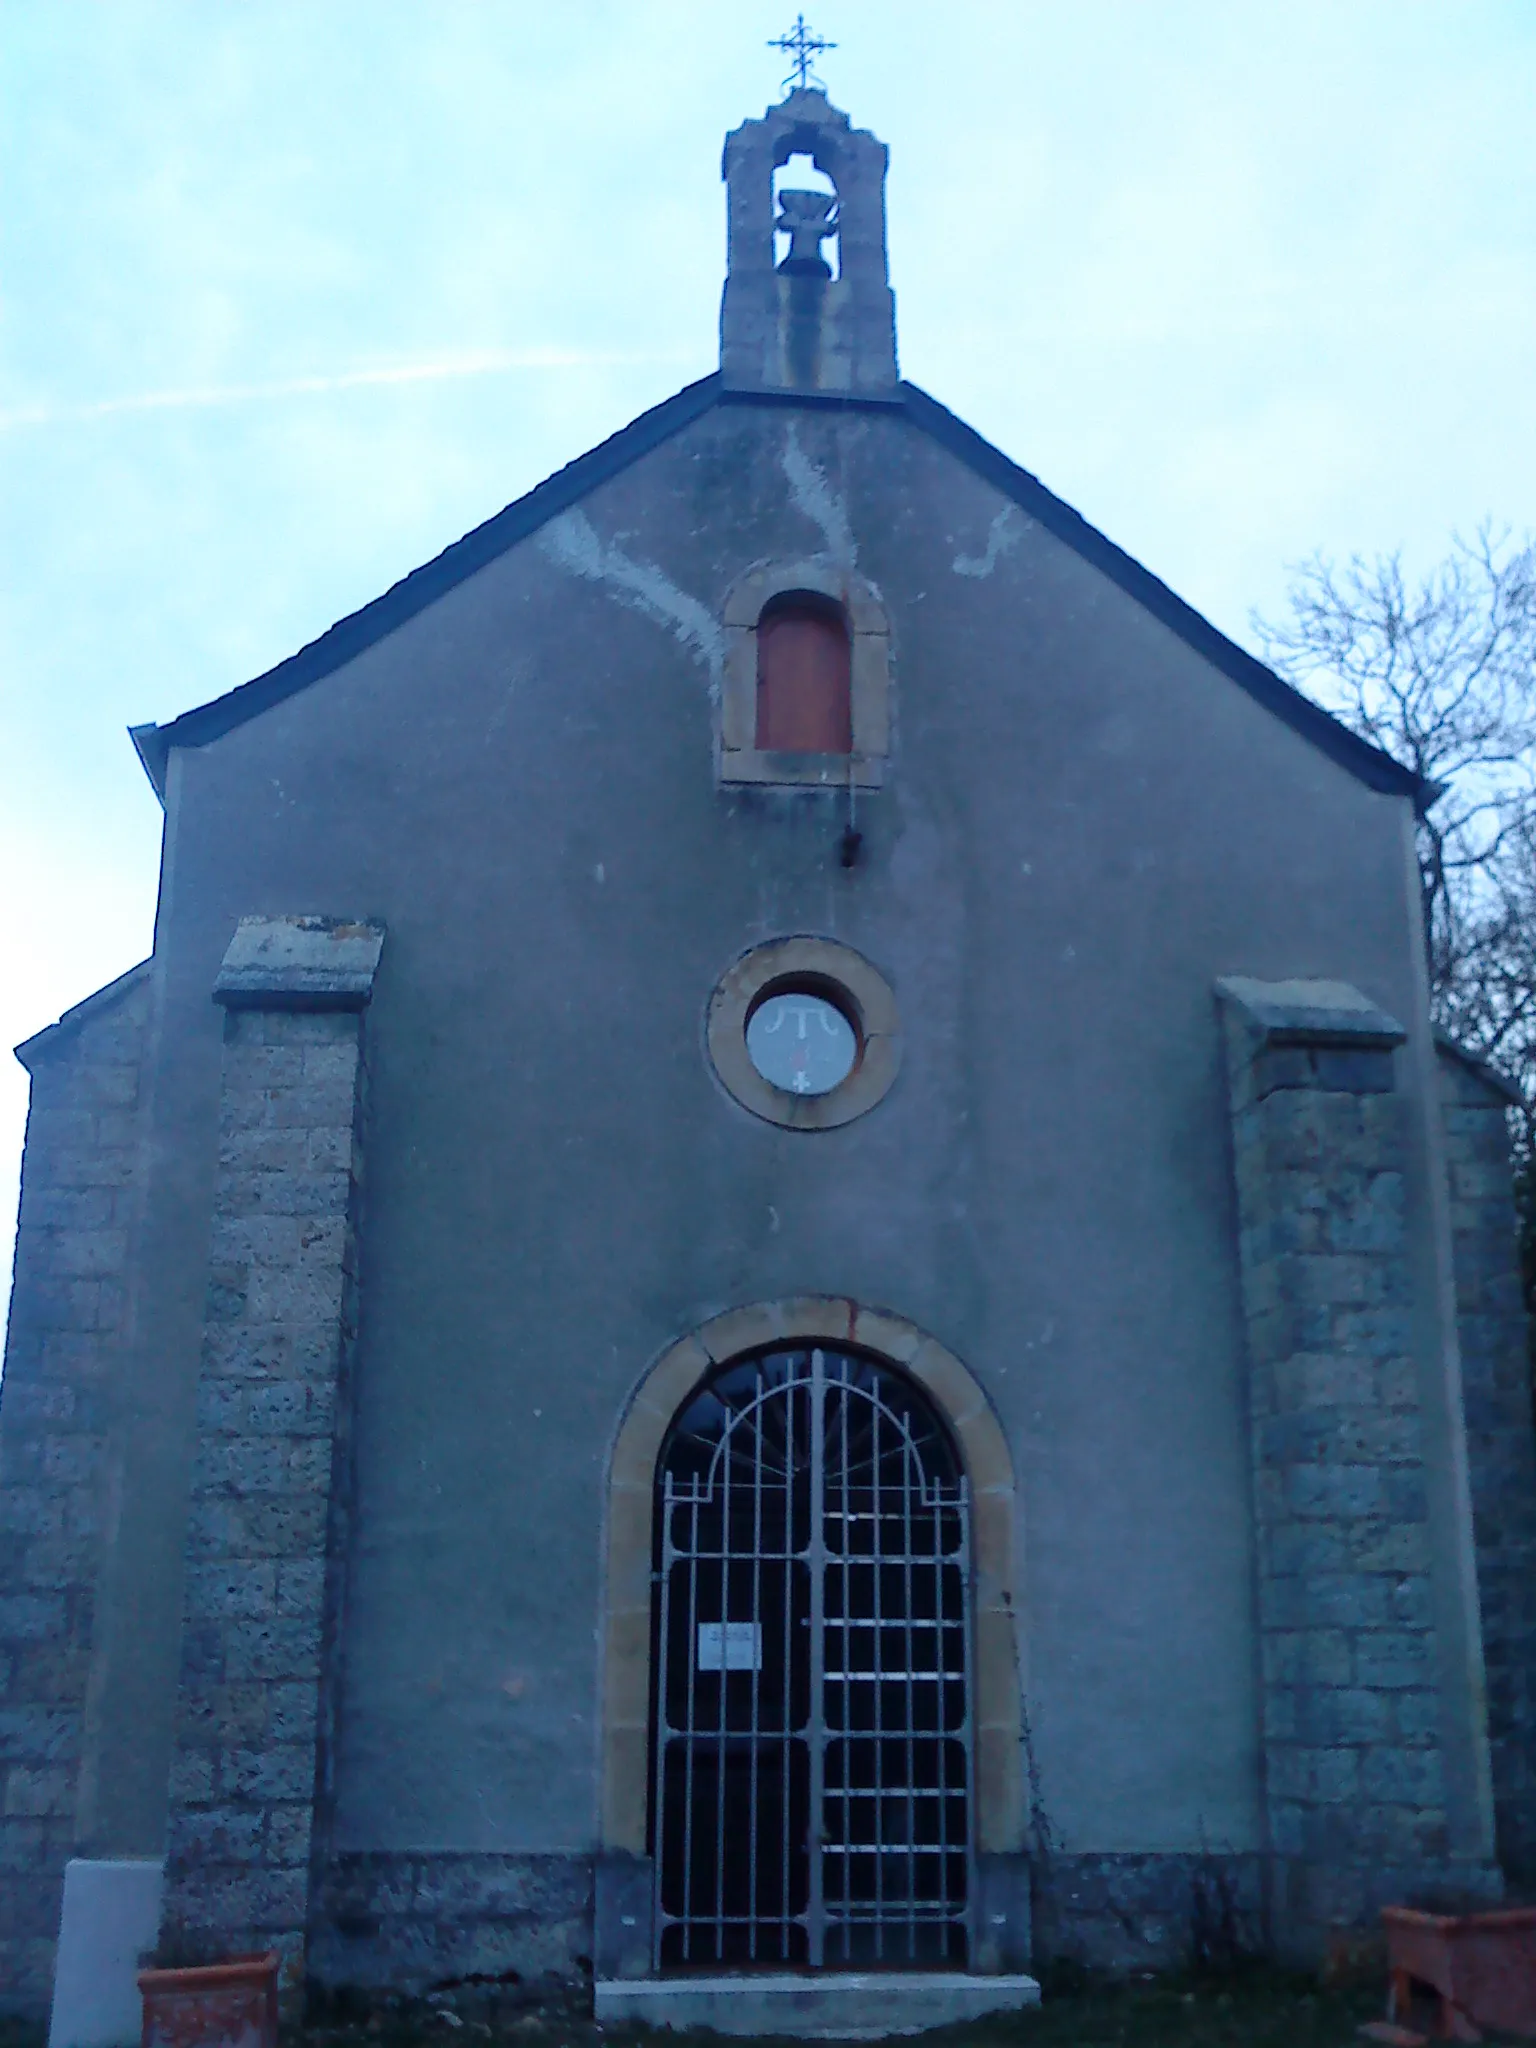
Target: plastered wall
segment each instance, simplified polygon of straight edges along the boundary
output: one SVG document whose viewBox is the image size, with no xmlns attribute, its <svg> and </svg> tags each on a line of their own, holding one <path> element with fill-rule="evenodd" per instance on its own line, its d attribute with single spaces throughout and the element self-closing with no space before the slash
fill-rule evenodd
<svg viewBox="0 0 1536 2048">
<path fill-rule="evenodd" d="M 348 1853 L 583 1854 L 596 1839 L 602 1517 L 607 1454 L 631 1389 L 676 1337 L 735 1304 L 811 1291 L 852 1296 L 930 1329 L 983 1384 L 1008 1435 L 1018 1477 L 1021 1593 L 1038 1782 L 1061 1841 L 1084 1856 L 1260 1846 L 1250 1500 L 1225 1077 L 1212 989 L 1218 974 L 1344 976 L 1394 1013 L 1416 1016 L 1414 935 L 1397 800 L 1364 788 L 898 415 L 719 407 L 334 675 L 208 746 L 173 753 L 158 960 L 163 996 L 134 1365 L 155 1398 L 126 1428 L 116 1607 L 101 1650 L 103 1839 L 124 1851 L 160 1842 L 217 1120 L 220 1031 L 209 991 L 238 916 L 302 911 L 376 918 L 389 933 L 371 1012 L 369 1182 L 360 1241 L 356 1540 L 337 1781 L 339 1846 Z M 858 797 L 859 864 L 840 866 L 846 793 L 718 788 L 712 752 L 724 594 L 753 563 L 810 554 L 868 577 L 890 615 L 894 727 L 888 787 Z M 864 952 L 895 989 L 905 1035 L 900 1080 L 874 1113 L 836 1132 L 792 1133 L 756 1120 L 717 1085 L 702 1048 L 709 992 L 747 946 L 792 931 L 834 936 Z"/>
</svg>

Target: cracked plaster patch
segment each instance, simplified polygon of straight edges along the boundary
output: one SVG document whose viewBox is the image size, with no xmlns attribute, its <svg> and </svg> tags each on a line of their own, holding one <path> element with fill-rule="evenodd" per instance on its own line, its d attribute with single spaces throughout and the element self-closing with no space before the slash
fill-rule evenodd
<svg viewBox="0 0 1536 2048">
<path fill-rule="evenodd" d="M 969 578 L 984 579 L 991 576 L 1001 558 L 1017 545 L 1023 534 L 1023 521 L 1015 506 L 1008 505 L 995 515 L 990 524 L 985 551 L 981 556 L 956 555 L 952 562 L 952 572 Z"/>
<path fill-rule="evenodd" d="M 821 530 L 827 555 L 836 563 L 852 567 L 856 562 L 857 554 L 845 505 L 834 491 L 825 473 L 805 452 L 799 443 L 796 422 L 788 422 L 781 464 L 795 506 Z"/>
<path fill-rule="evenodd" d="M 540 532 L 538 545 L 548 558 L 568 573 L 604 585 L 617 600 L 665 627 L 678 642 L 706 664 L 713 696 L 718 695 L 726 653 L 725 636 L 717 620 L 702 602 L 680 589 L 655 565 L 632 558 L 616 542 L 604 541 L 583 511 L 571 510 L 554 519 Z"/>
</svg>

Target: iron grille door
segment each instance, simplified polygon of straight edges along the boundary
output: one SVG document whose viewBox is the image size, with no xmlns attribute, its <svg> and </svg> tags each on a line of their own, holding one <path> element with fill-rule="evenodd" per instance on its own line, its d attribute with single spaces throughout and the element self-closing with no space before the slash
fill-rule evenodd
<svg viewBox="0 0 1536 2048">
<path fill-rule="evenodd" d="M 972 1749 L 969 1513 L 965 1481 L 947 1437 L 916 1387 L 862 1355 L 819 1349 L 777 1351 L 726 1367 L 695 1395 L 672 1428 L 659 1467 L 652 1820 L 657 1876 L 657 1966 L 778 1964 L 845 1967 L 964 1967 L 971 1880 Z"/>
</svg>

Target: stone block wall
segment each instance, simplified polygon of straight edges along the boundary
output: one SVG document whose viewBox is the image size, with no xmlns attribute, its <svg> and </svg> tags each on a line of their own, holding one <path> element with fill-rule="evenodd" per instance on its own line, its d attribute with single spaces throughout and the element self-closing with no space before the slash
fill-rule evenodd
<svg viewBox="0 0 1536 2048">
<path fill-rule="evenodd" d="M 539 2002 L 582 1998 L 592 1975 L 593 1867 L 590 1855 L 418 1854 L 357 1851 L 332 1858 L 319 1880 L 312 1913 L 309 1964 L 311 1979 L 325 1990 L 417 1994 L 463 1987 L 491 1989 Z"/>
<path fill-rule="evenodd" d="M 1511 1883 L 1536 1897 L 1536 1430 L 1516 1237 L 1508 1117 L 1513 1091 L 1488 1070 L 1448 1045 L 1441 1045 L 1439 1067 L 1476 1556 L 1483 1632 L 1498 1857 Z"/>
<path fill-rule="evenodd" d="M 114 1374 L 122 1334 L 130 1243 L 139 1184 L 142 1068 L 150 1001 L 148 965 L 133 970 L 17 1051 L 32 1075 L 13 1290 L 0 1395 L 0 2009 L 38 2016 L 48 2012 L 65 1863 L 75 1849 L 86 1695 L 95 1626 Z"/>
<path fill-rule="evenodd" d="M 278 1950 L 289 1995 L 301 1984 L 313 1873 L 324 1867 L 331 1802 L 332 1744 L 350 1491 L 350 1383 L 356 1332 L 356 1226 L 362 1176 L 362 999 L 343 974 L 328 982 L 313 958 L 355 943 L 363 928 L 316 920 L 247 920 L 226 961 L 266 950 L 250 973 L 220 976 L 226 1019 L 217 1171 L 199 1392 L 198 1449 L 192 1480 L 176 1751 L 171 1780 L 163 1946 L 168 1956 L 194 1961 L 254 1948 Z"/>
<path fill-rule="evenodd" d="M 1035 1966 L 1064 1962 L 1117 1974 L 1186 1967 L 1195 1962 L 1217 1967 L 1260 1951 L 1265 1941 L 1265 1886 L 1262 1854 L 1213 1849 L 1205 1853 L 1052 1853 L 1035 1858 L 1033 1909 Z"/>
<path fill-rule="evenodd" d="M 1250 1355 L 1250 1422 L 1256 1525 L 1265 1788 L 1272 1859 L 1271 1933 L 1283 1951 L 1313 1953 L 1328 1928 L 1362 1925 L 1385 1903 L 1449 1889 L 1497 1896 L 1498 1871 L 1451 1860 L 1431 1573 L 1424 1430 L 1410 1325 L 1411 1276 L 1405 1219 L 1406 1109 L 1396 1086 L 1393 1047 L 1405 1034 L 1351 990 L 1330 984 L 1286 985 L 1284 1001 L 1267 999 L 1263 984 L 1225 984 L 1243 1290 Z"/>
</svg>

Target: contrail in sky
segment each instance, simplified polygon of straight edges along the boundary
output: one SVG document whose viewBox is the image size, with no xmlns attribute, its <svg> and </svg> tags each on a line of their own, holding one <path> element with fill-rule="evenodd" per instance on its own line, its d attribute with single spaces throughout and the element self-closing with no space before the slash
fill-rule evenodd
<svg viewBox="0 0 1536 2048">
<path fill-rule="evenodd" d="M 429 382 L 510 371 L 641 364 L 680 360 L 669 355 L 542 348 L 522 351 L 495 350 L 466 353 L 427 362 L 380 367 L 249 384 L 186 388 L 136 394 L 85 403 L 39 404 L 0 412 L 0 432 L 23 427 L 82 422 L 119 414 L 227 405 L 250 401 L 329 393 L 360 387 Z"/>
</svg>

